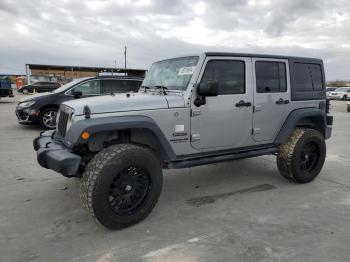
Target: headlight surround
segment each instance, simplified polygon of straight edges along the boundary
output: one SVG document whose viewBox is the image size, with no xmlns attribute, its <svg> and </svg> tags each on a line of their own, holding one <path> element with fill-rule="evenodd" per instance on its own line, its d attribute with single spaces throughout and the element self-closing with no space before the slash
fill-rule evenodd
<svg viewBox="0 0 350 262">
<path fill-rule="evenodd" d="M 65 127 L 65 131 L 67 131 L 75 121 L 75 110 L 72 108 L 64 104 L 61 104 L 57 116 L 57 125 L 56 129 L 58 132 L 59 123 L 61 120 L 61 114 L 64 114 L 67 115 L 63 118 L 68 117 L 66 118 L 68 119 L 63 121 L 67 121 Z"/>
<path fill-rule="evenodd" d="M 69 129 L 72 125 L 74 123 L 75 119 L 74 110 L 73 113 L 70 114 L 67 122 L 66 130 L 70 130 Z"/>
<path fill-rule="evenodd" d="M 21 108 L 27 108 L 35 104 L 37 102 L 35 101 L 25 101 L 27 102 L 23 102 L 19 103 L 18 107 Z"/>
</svg>

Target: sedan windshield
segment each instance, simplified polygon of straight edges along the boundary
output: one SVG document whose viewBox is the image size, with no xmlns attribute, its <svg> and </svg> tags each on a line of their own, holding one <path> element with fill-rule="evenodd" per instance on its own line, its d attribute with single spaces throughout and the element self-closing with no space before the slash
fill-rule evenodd
<svg viewBox="0 0 350 262">
<path fill-rule="evenodd" d="M 198 56 L 193 56 L 191 57 L 184 57 L 165 60 L 157 62 L 152 65 L 145 78 L 142 85 L 151 88 L 164 87 L 170 90 L 185 90 L 189 82 L 196 67 L 198 60 Z"/>
<path fill-rule="evenodd" d="M 334 91 L 341 92 L 345 92 L 349 89 L 347 88 L 339 88 Z"/>
</svg>

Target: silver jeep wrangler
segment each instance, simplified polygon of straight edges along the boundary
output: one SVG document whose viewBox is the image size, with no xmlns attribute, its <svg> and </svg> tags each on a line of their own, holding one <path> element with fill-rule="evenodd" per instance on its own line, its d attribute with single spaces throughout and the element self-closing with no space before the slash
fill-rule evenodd
<svg viewBox="0 0 350 262">
<path fill-rule="evenodd" d="M 264 155 L 276 155 L 278 168 L 282 176 L 297 183 L 311 182 L 321 172 L 326 154 L 325 140 L 331 136 L 332 116 L 328 116 L 329 106 L 327 99 L 323 63 L 320 59 L 266 55 L 208 52 L 195 55 L 164 60 L 154 63 L 148 72 L 139 92 L 90 98 L 64 102 L 60 107 L 56 131 L 46 131 L 33 141 L 39 164 L 46 168 L 54 170 L 67 177 L 80 177 L 81 194 L 84 205 L 101 224 L 114 229 L 129 226 L 142 220 L 151 212 L 159 197 L 162 186 L 162 168 L 183 168 Z"/>
</svg>

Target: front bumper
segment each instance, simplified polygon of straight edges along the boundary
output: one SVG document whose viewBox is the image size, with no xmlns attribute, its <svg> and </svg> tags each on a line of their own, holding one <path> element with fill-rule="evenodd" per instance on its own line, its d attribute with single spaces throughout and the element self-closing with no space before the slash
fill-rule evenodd
<svg viewBox="0 0 350 262">
<path fill-rule="evenodd" d="M 37 116 L 37 112 L 34 110 L 27 108 L 21 108 L 17 107 L 15 112 L 19 123 L 22 124 L 36 124 L 38 121 Z"/>
<path fill-rule="evenodd" d="M 67 177 L 77 176 L 77 175 L 81 161 L 81 157 L 77 155 L 72 153 L 71 150 L 58 140 L 53 137 L 55 132 L 56 131 L 52 130 L 41 133 L 39 137 L 35 138 L 33 141 L 33 146 L 35 151 L 37 151 L 37 160 L 40 165 L 45 168 L 53 170 Z"/>
<path fill-rule="evenodd" d="M 343 97 L 343 95 L 330 95 L 326 98 L 328 98 L 332 100 L 341 100 Z"/>
</svg>

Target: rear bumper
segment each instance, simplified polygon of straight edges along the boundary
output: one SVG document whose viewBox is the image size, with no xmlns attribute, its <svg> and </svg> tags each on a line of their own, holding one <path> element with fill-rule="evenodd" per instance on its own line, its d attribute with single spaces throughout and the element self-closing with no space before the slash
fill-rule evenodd
<svg viewBox="0 0 350 262">
<path fill-rule="evenodd" d="M 81 157 L 77 155 L 72 153 L 66 146 L 59 141 L 53 138 L 54 130 L 50 131 L 42 132 L 39 137 L 38 137 L 33 140 L 33 146 L 35 151 L 37 151 L 37 160 L 40 165 L 45 168 L 50 169 L 62 174 L 64 176 L 69 177 L 76 176 L 78 172 L 81 161 Z"/>
<path fill-rule="evenodd" d="M 329 139 L 331 137 L 332 131 L 333 120 L 333 116 L 327 115 L 326 118 L 327 123 L 325 124 L 327 124 L 325 135 L 325 139 Z"/>
</svg>

